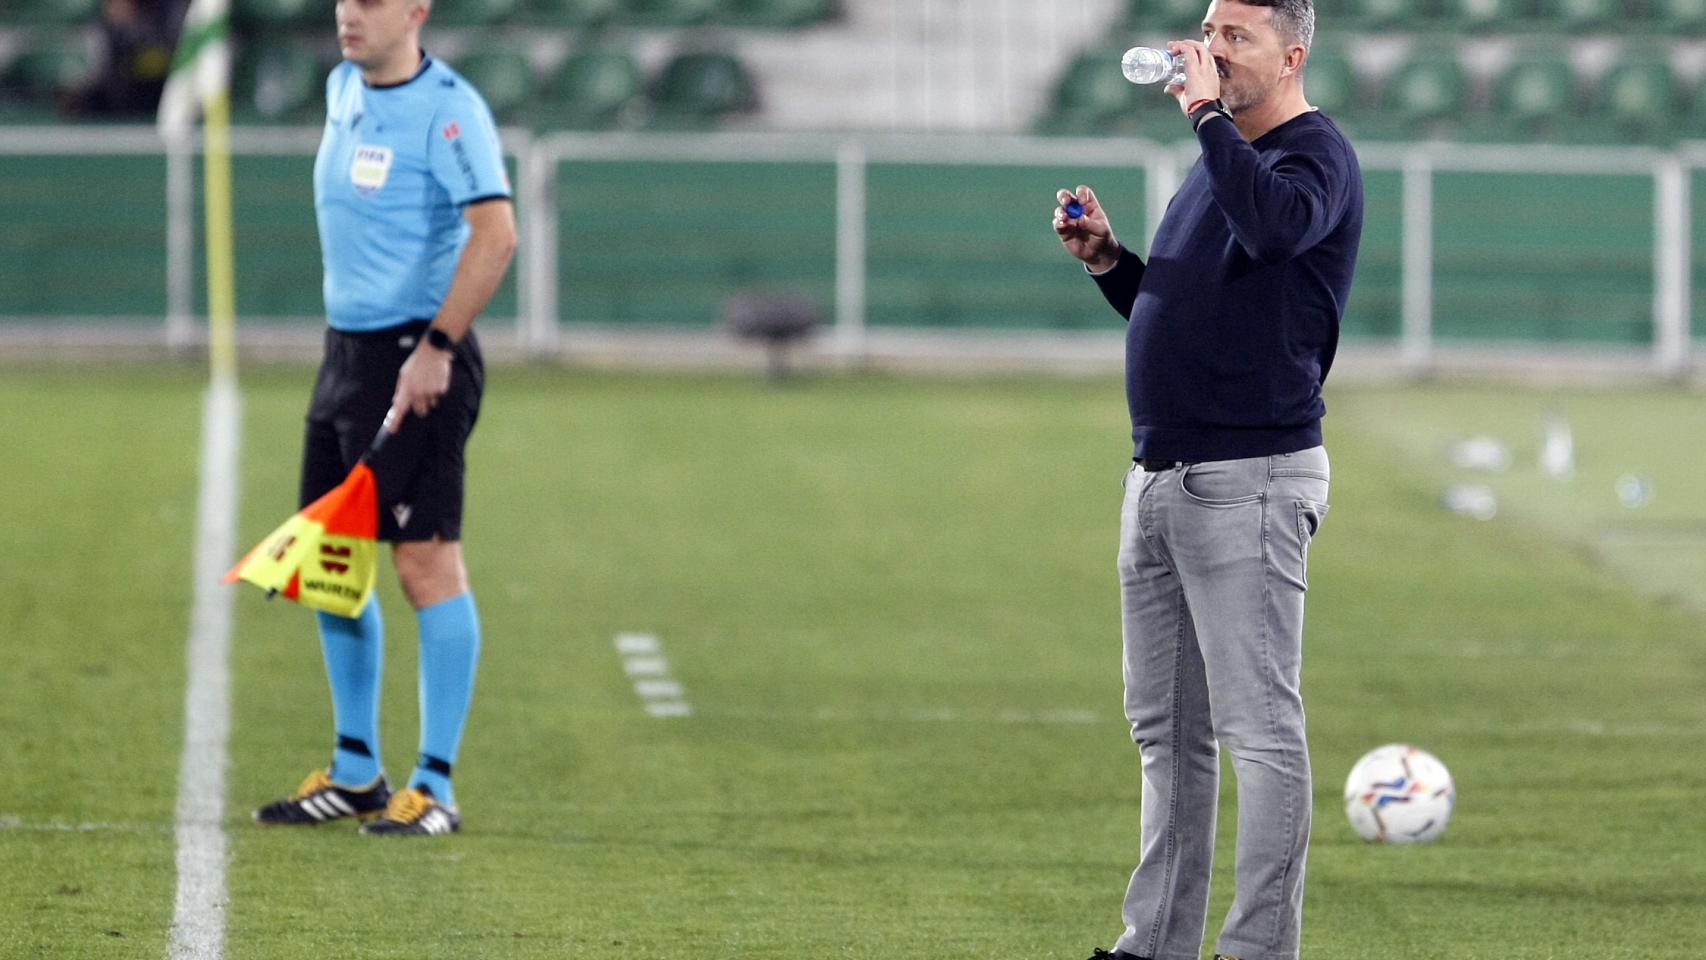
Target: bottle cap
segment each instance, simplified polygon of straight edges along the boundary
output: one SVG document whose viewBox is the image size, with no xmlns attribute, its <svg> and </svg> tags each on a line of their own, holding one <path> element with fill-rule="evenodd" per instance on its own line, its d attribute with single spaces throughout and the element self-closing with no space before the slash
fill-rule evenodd
<svg viewBox="0 0 1706 960">
<path fill-rule="evenodd" d="M 1082 216 L 1084 212 L 1084 207 L 1078 200 L 1074 199 L 1069 201 L 1064 208 L 1065 212 L 1069 218 L 1076 219 Z"/>
</svg>

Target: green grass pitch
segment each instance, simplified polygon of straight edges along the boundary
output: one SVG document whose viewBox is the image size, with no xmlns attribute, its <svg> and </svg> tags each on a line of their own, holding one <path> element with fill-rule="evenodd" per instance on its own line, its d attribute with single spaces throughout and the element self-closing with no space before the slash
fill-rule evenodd
<svg viewBox="0 0 1706 960">
<path fill-rule="evenodd" d="M 1116 379 L 827 377 L 777 389 L 742 377 L 635 376 L 498 368 L 473 445 L 466 543 L 487 639 L 458 779 L 466 832 L 451 839 L 378 842 L 346 829 L 260 830 L 249 809 L 289 789 L 329 755 L 329 709 L 310 615 L 245 588 L 237 602 L 228 809 L 228 958 L 927 958 L 941 960 L 1079 960 L 1117 934 L 1119 898 L 1137 852 L 1137 757 L 1121 719 L 1113 548 L 1126 452 L 1123 395 Z M 1504 386 L 1342 387 L 1329 392 L 1334 507 L 1313 549 L 1305 682 L 1317 787 L 1304 949 L 1308 960 L 1695 958 L 1706 939 L 1706 692 L 1706 403 L 1669 390 L 1533 392 Z M 0 958 L 164 957 L 175 886 L 173 816 L 180 747 L 202 375 L 194 368 L 10 366 L 0 378 L 7 546 L 0 586 Z M 1355 839 L 1338 808 L 1343 775 L 1362 751 L 1398 739 L 1435 751 L 1457 777 L 1459 810 L 1441 842 L 1423 848 L 1373 847 Z M 240 547 L 248 547 L 293 509 L 297 446 L 311 373 L 295 366 L 246 372 Z M 413 618 L 382 570 L 388 640 L 383 757 L 403 777 L 415 751 Z M 670 720 L 646 715 L 612 643 L 624 631 L 656 634 L 694 714 Z M 1574 481 L 1548 481 L 1533 467 L 1542 415 L 1569 416 L 1579 461 Z M 1447 465 L 1443 445 L 1473 433 L 1504 438 L 1517 457 L 1508 473 L 1482 477 Z M 1490 483 L 1505 508 L 1487 523 L 1442 511 L 1439 491 L 1456 481 Z M 1652 477 L 1652 504 L 1622 507 L 1612 485 L 1625 471 Z M 1231 870 L 1231 777 L 1227 777 L 1218 876 Z M 1225 912 L 1230 882 L 1217 882 L 1211 929 Z"/>
</svg>

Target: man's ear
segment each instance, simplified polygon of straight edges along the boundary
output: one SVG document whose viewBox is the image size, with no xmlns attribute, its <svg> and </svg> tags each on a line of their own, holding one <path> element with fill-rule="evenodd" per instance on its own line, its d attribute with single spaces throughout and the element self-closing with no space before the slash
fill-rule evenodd
<svg viewBox="0 0 1706 960">
<path fill-rule="evenodd" d="M 413 0 L 408 13 L 408 19 L 411 26 L 418 27 L 423 26 L 428 17 L 431 6 L 430 2 L 422 2 L 422 0 Z"/>
<path fill-rule="evenodd" d="M 1302 69 L 1307 60 L 1308 50 L 1302 44 L 1292 44 L 1287 50 L 1282 65 L 1282 76 L 1290 76 L 1298 74 Z"/>
</svg>

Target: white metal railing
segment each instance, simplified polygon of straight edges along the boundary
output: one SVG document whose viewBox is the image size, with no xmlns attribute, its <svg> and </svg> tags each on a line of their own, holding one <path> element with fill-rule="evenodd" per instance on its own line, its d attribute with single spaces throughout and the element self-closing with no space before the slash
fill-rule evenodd
<svg viewBox="0 0 1706 960">
<path fill-rule="evenodd" d="M 557 352 L 562 324 L 557 268 L 560 222 L 557 169 L 569 161 L 665 160 L 710 163 L 822 162 L 835 171 L 834 350 L 853 358 L 866 353 L 867 171 L 871 164 L 990 165 L 1006 164 L 1144 169 L 1148 228 L 1151 238 L 1183 171 L 1197 154 L 1195 142 L 1169 145 L 1133 140 L 947 136 L 827 136 L 735 133 L 656 135 L 620 133 L 560 133 L 540 136 L 505 129 L 505 150 L 516 162 L 516 192 L 523 242 L 517 258 L 518 306 L 514 325 L 517 347 L 532 355 Z M 1358 145 L 1363 169 L 1397 172 L 1402 184 L 1400 359 L 1413 370 L 1428 367 L 1434 360 L 1433 183 L 1438 172 L 1609 174 L 1652 178 L 1654 186 L 1654 219 L 1651 370 L 1668 377 L 1685 371 L 1690 359 L 1691 174 L 1706 167 L 1706 143 L 1673 150 L 1425 143 Z M 167 238 L 163 259 L 169 306 L 161 335 L 171 345 L 193 340 L 194 199 L 193 150 L 167 148 L 153 128 L 27 127 L 0 129 L 0 155 L 162 155 L 166 156 Z M 301 155 L 315 152 L 318 128 L 238 128 L 231 143 L 237 155 Z"/>
</svg>

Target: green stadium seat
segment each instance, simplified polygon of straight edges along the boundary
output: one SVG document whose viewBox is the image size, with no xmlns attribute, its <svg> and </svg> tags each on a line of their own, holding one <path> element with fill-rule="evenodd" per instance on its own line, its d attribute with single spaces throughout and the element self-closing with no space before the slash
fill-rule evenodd
<svg viewBox="0 0 1706 960">
<path fill-rule="evenodd" d="M 615 18 L 622 6 L 622 0 L 535 0 L 527 12 L 531 21 L 561 27 L 585 27 L 600 26 Z"/>
<path fill-rule="evenodd" d="M 1507 27 L 1524 14 L 1523 7 L 1519 0 L 1445 0 L 1443 16 L 1452 29 L 1470 35 L 1482 31 Z"/>
<path fill-rule="evenodd" d="M 1087 117 L 1104 117 L 1137 109 L 1139 89 L 1124 79 L 1119 66 L 1122 50 L 1111 47 L 1086 51 L 1074 59 L 1056 86 L 1054 110 Z"/>
<path fill-rule="evenodd" d="M 1706 75 L 1691 90 L 1691 107 L 1687 113 L 1686 128 L 1681 132 L 1694 139 L 1706 139 Z"/>
<path fill-rule="evenodd" d="M 1668 32 L 1687 34 L 1697 34 L 1706 33 L 1706 0 L 1648 0 L 1649 17 L 1654 21 L 1653 25 Z"/>
<path fill-rule="evenodd" d="M 483 26 L 504 22 L 517 15 L 521 6 L 520 0 L 433 0 L 431 23 L 436 26 L 464 27 Z"/>
<path fill-rule="evenodd" d="M 1165 34 L 1172 38 L 1195 37 L 1200 34 L 1200 26 L 1209 4 L 1200 0 L 1132 0 L 1128 8 L 1126 20 L 1131 29 L 1146 34 Z"/>
<path fill-rule="evenodd" d="M 1037 123 L 1038 133 L 1068 136 L 1139 135 L 1142 118 L 1165 109 L 1177 109 L 1158 89 L 1137 87 L 1125 80 L 1120 71 L 1119 62 L 1123 49 L 1109 47 L 1087 50 L 1074 59 L 1058 81 L 1048 112 Z"/>
<path fill-rule="evenodd" d="M 588 129 L 603 128 L 618 124 L 624 107 L 634 102 L 642 90 L 642 76 L 636 61 L 626 52 L 611 50 L 591 50 L 577 53 L 564 62 L 548 84 L 539 119 L 546 126 Z"/>
<path fill-rule="evenodd" d="M 1627 59 L 1615 65 L 1599 82 L 1597 104 L 1599 116 L 1620 136 L 1629 135 L 1649 141 L 1668 141 L 1680 133 L 1676 129 L 1678 116 L 1675 77 L 1669 63 L 1663 60 L 1639 60 Z"/>
<path fill-rule="evenodd" d="M 1576 32 L 1600 29 L 1621 19 L 1624 15 L 1622 0 L 1542 0 L 1541 18 L 1566 32 Z"/>
<path fill-rule="evenodd" d="M 329 65 L 323 62 L 308 45 L 300 43 L 251 42 L 246 45 L 233 70 L 232 85 L 233 114 L 237 120 L 280 124 L 307 121 L 323 114 L 325 81 Z"/>
<path fill-rule="evenodd" d="M 100 0 L 5 0 L 0 6 L 0 23 L 12 24 L 80 26 L 95 22 L 99 15 Z"/>
<path fill-rule="evenodd" d="M 719 0 L 711 15 L 716 22 L 737 26 L 784 29 L 794 29 L 829 19 L 837 12 L 837 0 Z"/>
<path fill-rule="evenodd" d="M 1467 85 L 1462 65 L 1449 56 L 1442 56 L 1438 50 L 1430 49 L 1402 64 L 1386 82 L 1381 96 L 1382 120 L 1390 125 L 1387 131 L 1404 140 L 1448 135 L 1460 125 L 1464 114 Z"/>
<path fill-rule="evenodd" d="M 233 11 L 236 22 L 255 31 L 298 28 L 320 27 L 330 30 L 334 24 L 334 13 L 331 5 L 318 0 L 236 0 Z"/>
<path fill-rule="evenodd" d="M 727 114 L 749 110 L 756 106 L 756 94 L 751 75 L 735 56 L 723 52 L 700 51 L 680 54 L 666 64 L 651 90 L 652 117 L 650 125 L 674 129 L 707 128 Z"/>
<path fill-rule="evenodd" d="M 61 39 L 36 45 L 10 61 L 0 73 L 0 88 L 17 97 L 28 99 L 44 99 L 51 103 L 56 94 L 75 88 L 88 80 L 96 64 L 85 45 L 70 38 Z"/>
<path fill-rule="evenodd" d="M 626 0 L 618 17 L 624 22 L 637 25 L 660 27 L 677 27 L 697 25 L 709 19 L 718 0 Z"/>
<path fill-rule="evenodd" d="M 525 54 L 511 49 L 486 48 L 461 55 L 453 65 L 482 95 L 499 123 L 515 119 L 529 104 L 534 94 L 534 74 L 532 65 Z"/>
<path fill-rule="evenodd" d="M 1497 78 L 1494 88 L 1495 115 L 1491 120 L 1516 135 L 1531 138 L 1552 139 L 1560 133 L 1562 124 L 1579 110 L 1574 73 L 1568 60 L 1558 54 L 1536 54 L 1517 59 Z"/>
<path fill-rule="evenodd" d="M 1422 0 L 1350 0 L 1343 15 L 1346 20 L 1362 27 L 1372 27 L 1394 25 L 1410 25 L 1422 18 Z"/>
<path fill-rule="evenodd" d="M 1337 122 L 1352 118 L 1360 105 L 1358 82 L 1351 62 L 1337 51 L 1317 44 L 1309 53 L 1303 78 L 1305 94 L 1309 102 Z"/>
</svg>

